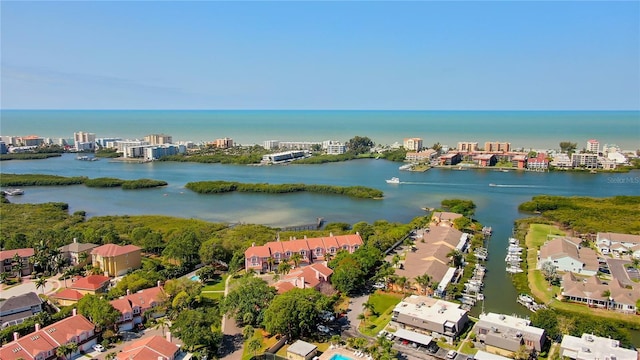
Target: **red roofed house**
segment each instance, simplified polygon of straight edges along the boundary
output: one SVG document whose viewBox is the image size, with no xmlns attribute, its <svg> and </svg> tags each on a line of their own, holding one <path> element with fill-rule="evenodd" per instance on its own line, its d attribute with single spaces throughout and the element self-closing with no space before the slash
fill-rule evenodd
<svg viewBox="0 0 640 360">
<path fill-rule="evenodd" d="M 286 241 L 273 241 L 261 246 L 251 246 L 245 252 L 245 269 L 252 269 L 261 272 L 269 271 L 269 258 L 272 258 L 273 264 L 276 265 L 281 262 L 289 260 L 293 253 L 300 253 L 302 263 L 311 264 L 316 261 L 324 261 L 329 256 L 335 255 L 340 249 L 352 253 L 364 244 L 360 234 L 355 234 L 343 235 L 335 236 L 331 233 L 328 237 L 297 239 Z"/>
<path fill-rule="evenodd" d="M 118 321 L 118 327 L 120 331 L 131 330 L 138 324 L 142 323 L 144 319 L 144 313 L 156 306 L 161 304 L 165 301 L 166 296 L 161 286 L 145 289 L 132 294 L 130 292 L 125 296 L 110 302 L 113 307 L 123 314 Z"/>
<path fill-rule="evenodd" d="M 495 155 L 493 154 L 480 154 L 473 157 L 473 160 L 476 161 L 478 166 L 484 167 L 493 166 L 497 163 L 497 159 Z"/>
<path fill-rule="evenodd" d="M 328 281 L 333 272 L 330 268 L 321 263 L 316 263 L 311 265 L 298 268 L 293 270 L 284 276 L 277 282 L 273 285 L 279 293 L 283 293 L 297 287 L 302 289 L 309 288 L 319 289 L 320 285 Z"/>
<path fill-rule="evenodd" d="M 164 337 L 157 335 L 141 339 L 124 348 L 117 356 L 117 360 L 174 360 L 179 352 L 179 346 L 171 341 L 171 333 L 167 331 L 166 340 Z"/>
<path fill-rule="evenodd" d="M 527 161 L 528 159 L 526 155 L 514 155 L 511 160 L 513 166 L 519 169 L 525 169 L 527 164 Z"/>
<path fill-rule="evenodd" d="M 137 246 L 131 245 L 120 246 L 115 244 L 104 244 L 91 250 L 92 264 L 94 267 L 98 267 L 103 271 L 110 276 L 120 276 L 125 274 L 131 270 L 137 269 L 141 267 L 141 248 Z"/>
<path fill-rule="evenodd" d="M 50 296 L 53 301 L 62 306 L 66 306 L 75 305 L 85 294 L 73 289 L 67 288 L 59 292 Z"/>
<path fill-rule="evenodd" d="M 5 360 L 45 360 L 56 359 L 56 349 L 61 345 L 73 342 L 78 343 L 78 351 L 70 355 L 69 359 L 81 351 L 91 351 L 91 347 L 96 344 L 95 325 L 81 315 L 77 315 L 75 308 L 72 316 L 64 319 L 41 329 L 37 323 L 34 332 L 20 338 L 18 334 L 14 332 L 14 340 L 0 348 L 0 359 Z"/>
<path fill-rule="evenodd" d="M 542 152 L 539 152 L 536 157 L 529 158 L 527 161 L 527 168 L 530 169 L 540 170 L 544 170 L 548 169 L 549 164 L 549 160 L 547 158 L 547 154 Z"/>
<path fill-rule="evenodd" d="M 13 267 L 17 262 L 14 260 L 16 253 L 20 259 L 19 261 L 21 264 L 21 276 L 25 276 L 30 275 L 33 271 L 33 266 L 29 260 L 30 257 L 34 256 L 34 248 L 25 248 L 21 249 L 17 249 L 0 251 L 0 272 L 6 272 L 13 273 Z"/>
<path fill-rule="evenodd" d="M 83 295 L 88 294 L 105 293 L 110 283 L 110 278 L 106 276 L 100 275 L 89 275 L 89 276 L 81 278 L 77 280 L 72 284 L 70 288 L 75 290 L 83 294 Z"/>
</svg>

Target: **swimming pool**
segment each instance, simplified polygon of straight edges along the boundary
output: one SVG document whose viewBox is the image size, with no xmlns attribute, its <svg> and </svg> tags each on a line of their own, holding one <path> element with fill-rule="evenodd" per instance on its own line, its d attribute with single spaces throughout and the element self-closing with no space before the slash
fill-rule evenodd
<svg viewBox="0 0 640 360">
<path fill-rule="evenodd" d="M 190 280 L 195 281 L 200 281 L 200 277 L 197 275 L 195 275 L 191 277 Z"/>
<path fill-rule="evenodd" d="M 330 360 L 353 360 L 353 359 L 344 355 L 337 353 L 330 358 Z"/>
</svg>

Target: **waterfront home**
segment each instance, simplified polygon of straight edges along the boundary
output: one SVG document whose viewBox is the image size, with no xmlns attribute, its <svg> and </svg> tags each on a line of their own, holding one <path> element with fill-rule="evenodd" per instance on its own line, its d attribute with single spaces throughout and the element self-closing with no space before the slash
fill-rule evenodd
<svg viewBox="0 0 640 360">
<path fill-rule="evenodd" d="M 301 340 L 297 340 L 297 341 L 287 348 L 287 359 L 292 360 L 309 360 L 315 357 L 318 351 L 317 346 L 307 342 Z"/>
<path fill-rule="evenodd" d="M 41 360 L 50 360 L 57 359 L 56 350 L 59 346 L 73 342 L 78 344 L 78 350 L 66 357 L 71 359 L 83 352 L 87 352 L 91 351 L 92 346 L 97 343 L 97 336 L 95 332 L 95 325 L 88 320 L 83 316 L 77 314 L 76 309 L 73 309 L 73 315 L 43 328 L 36 324 L 35 331 L 20 338 L 18 332 L 14 333 L 14 340 L 8 343 L 0 348 L 0 359 L 5 360 L 26 360 L 30 359 Z"/>
<path fill-rule="evenodd" d="M 572 167 L 581 167 L 585 168 L 594 169 L 598 168 L 598 155 L 591 153 L 572 153 L 571 156 Z"/>
<path fill-rule="evenodd" d="M 71 306 L 75 304 L 85 295 L 77 290 L 67 288 L 54 294 L 49 297 L 51 301 L 61 306 Z"/>
<path fill-rule="evenodd" d="M 460 153 L 456 152 L 450 152 L 440 156 L 439 161 L 440 159 L 440 165 L 455 165 L 461 162 L 462 161 L 462 157 Z"/>
<path fill-rule="evenodd" d="M 29 259 L 35 255 L 35 252 L 33 248 L 22 248 L 20 249 L 6 250 L 0 251 L 0 272 L 6 272 L 21 276 L 29 276 L 33 271 L 33 265 Z M 20 267 L 20 274 L 17 274 L 13 267 L 18 267 L 18 263 Z"/>
<path fill-rule="evenodd" d="M 29 292 L 29 293 L 13 296 L 7 299 L 0 301 L 0 328 L 4 328 L 10 326 L 20 324 L 26 319 L 38 313 L 43 311 L 42 306 L 42 301 L 35 292 Z"/>
<path fill-rule="evenodd" d="M 564 169 L 568 169 L 573 167 L 573 164 L 571 159 L 567 154 L 563 153 L 557 153 L 553 158 L 552 162 L 550 164 L 555 167 L 557 168 Z"/>
<path fill-rule="evenodd" d="M 79 292 L 84 295 L 88 294 L 92 294 L 105 293 L 110 285 L 110 278 L 106 276 L 100 275 L 90 275 L 85 277 L 80 278 L 74 281 L 70 288 Z"/>
<path fill-rule="evenodd" d="M 482 167 L 486 167 L 493 166 L 497 163 L 497 159 L 495 155 L 493 154 L 480 154 L 473 156 L 473 160 L 478 166 Z"/>
<path fill-rule="evenodd" d="M 614 339 L 601 337 L 584 333 L 581 337 L 577 337 L 568 335 L 564 335 L 560 346 L 560 357 L 578 360 L 594 360 L 598 359 L 625 360 L 638 360 L 638 351 L 620 347 L 619 341 Z"/>
<path fill-rule="evenodd" d="M 620 281 L 615 278 L 606 282 L 601 281 L 597 276 L 592 276 L 585 279 L 576 277 L 573 273 L 570 272 L 563 274 L 561 286 L 561 298 L 567 301 L 581 303 L 591 307 L 602 308 L 627 313 L 636 313 L 636 301 L 640 298 L 640 285 L 632 286 L 628 285 L 624 286 Z"/>
<path fill-rule="evenodd" d="M 136 341 L 127 346 L 120 352 L 116 355 L 118 360 L 160 360 L 173 360 L 177 358 L 179 354 L 180 348 L 177 344 L 173 343 L 171 332 L 167 332 L 164 337 L 157 335 L 143 338 Z"/>
<path fill-rule="evenodd" d="M 511 158 L 512 166 L 518 169 L 525 169 L 527 166 L 527 162 L 528 158 L 526 155 L 518 154 L 520 155 L 515 155 Z"/>
<path fill-rule="evenodd" d="M 420 138 L 404 138 L 403 141 L 403 147 L 408 151 L 410 151 L 417 152 L 421 150 L 423 146 L 423 140 Z"/>
<path fill-rule="evenodd" d="M 428 332 L 433 337 L 439 338 L 443 337 L 450 342 L 457 338 L 464 329 L 469 320 L 467 311 L 460 308 L 460 304 L 450 302 L 425 296 L 412 295 L 402 300 L 394 309 L 391 322 L 396 326 L 402 329 L 411 330 L 419 332 Z"/>
<path fill-rule="evenodd" d="M 535 157 L 528 158 L 527 163 L 527 168 L 531 170 L 547 170 L 549 166 L 549 162 L 547 154 L 543 152 L 539 152 Z"/>
<path fill-rule="evenodd" d="M 605 255 L 612 253 L 616 253 L 619 255 L 632 251 L 635 258 L 640 258 L 640 251 L 636 256 L 636 252 L 633 249 L 638 245 L 640 245 L 640 235 L 606 232 L 598 232 L 596 236 L 596 245 L 601 253 Z"/>
<path fill-rule="evenodd" d="M 464 216 L 461 214 L 449 212 L 437 212 L 437 211 L 432 213 L 431 220 L 432 225 L 441 226 L 453 227 L 453 221 Z"/>
<path fill-rule="evenodd" d="M 73 243 L 63 246 L 58 249 L 63 257 L 69 260 L 70 264 L 75 266 L 78 265 L 85 265 L 79 263 L 80 254 L 83 253 L 87 255 L 85 262 L 88 262 L 91 258 L 90 253 L 92 249 L 98 247 L 98 245 L 90 243 L 78 243 L 76 238 L 73 238 Z"/>
<path fill-rule="evenodd" d="M 162 287 L 157 285 L 156 287 L 144 289 L 132 294 L 127 289 L 127 295 L 111 301 L 111 305 L 122 314 L 117 323 L 118 329 L 121 331 L 131 330 L 137 325 L 143 323 L 144 319 L 144 315 L 146 312 L 163 303 L 167 297 Z"/>
<path fill-rule="evenodd" d="M 320 291 L 321 286 L 328 283 L 330 277 L 333 273 L 333 270 L 329 268 L 323 263 L 318 262 L 310 265 L 297 268 L 284 275 L 273 285 L 277 290 L 281 294 L 295 288 L 305 289 L 306 288 L 313 288 Z"/>
<path fill-rule="evenodd" d="M 529 350 L 535 350 L 540 352 L 546 340 L 545 330 L 530 325 L 530 320 L 502 314 L 492 313 L 481 314 L 478 321 L 475 326 L 475 331 L 477 335 L 477 339 L 486 346 L 486 351 L 497 354 L 510 357 L 523 345 Z"/>
<path fill-rule="evenodd" d="M 311 264 L 317 261 L 324 261 L 333 256 L 340 250 L 346 251 L 352 253 L 363 245 L 363 241 L 359 233 L 353 234 L 335 236 L 331 233 L 328 237 L 309 238 L 299 239 L 292 239 L 288 241 L 273 241 L 261 246 L 257 246 L 253 245 L 245 251 L 245 269 L 248 270 L 252 269 L 261 272 L 271 271 L 273 267 L 282 262 L 288 262 L 291 257 L 294 253 L 298 253 L 302 264 Z"/>
<path fill-rule="evenodd" d="M 460 152 L 465 152 L 467 153 L 474 152 L 478 151 L 478 143 L 476 142 L 458 142 L 457 145 L 457 151 Z"/>
<path fill-rule="evenodd" d="M 106 274 L 109 276 L 121 276 L 132 270 L 137 269 L 141 267 L 141 248 L 134 245 L 128 245 L 122 246 L 114 244 L 107 244 L 91 249 L 92 265 L 101 269 Z"/>
<path fill-rule="evenodd" d="M 587 276 L 591 276 L 596 275 L 599 266 L 596 252 L 588 247 L 581 247 L 581 238 L 567 237 L 559 237 L 545 243 L 540 249 L 537 265 L 538 269 L 542 268 L 543 264 L 550 262 L 556 267 L 558 271 L 576 273 Z"/>
<path fill-rule="evenodd" d="M 406 155 L 405 160 L 410 162 L 425 163 L 429 163 L 437 156 L 437 152 L 435 150 L 431 149 L 427 149 L 422 151 L 416 152 L 407 152 Z"/>
</svg>

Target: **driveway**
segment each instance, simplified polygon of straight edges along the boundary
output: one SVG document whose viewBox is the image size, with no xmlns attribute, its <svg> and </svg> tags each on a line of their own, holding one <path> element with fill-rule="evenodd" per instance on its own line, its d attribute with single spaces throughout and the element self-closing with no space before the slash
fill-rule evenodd
<svg viewBox="0 0 640 360">
<path fill-rule="evenodd" d="M 63 286 L 59 280 L 57 274 L 56 276 L 48 278 L 46 284 L 44 288 L 36 289 L 35 283 L 35 279 L 31 279 L 30 277 L 23 277 L 22 281 L 20 284 L 6 288 L 3 283 L 0 289 L 1 297 L 7 299 L 11 297 L 25 294 L 30 292 L 34 292 L 37 294 L 50 294 L 56 292 L 59 288 Z"/>
<path fill-rule="evenodd" d="M 638 285 L 630 279 L 628 274 L 624 266 L 632 262 L 630 260 L 616 259 L 608 259 L 606 260 L 613 278 L 619 280 L 622 285 L 624 286 L 628 285 L 631 286 Z"/>
<path fill-rule="evenodd" d="M 346 321 L 346 326 L 343 330 L 342 336 L 350 337 L 364 337 L 358 330 L 359 325 L 361 320 L 357 318 L 363 311 L 362 304 L 368 301 L 369 294 L 364 294 L 354 297 L 350 298 L 349 307 L 348 305 L 346 316 L 341 320 Z"/>
</svg>

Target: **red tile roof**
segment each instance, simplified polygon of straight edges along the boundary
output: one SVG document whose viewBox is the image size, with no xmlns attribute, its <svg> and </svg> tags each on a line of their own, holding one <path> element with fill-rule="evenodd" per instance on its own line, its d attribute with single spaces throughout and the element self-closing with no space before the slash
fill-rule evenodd
<svg viewBox="0 0 640 360">
<path fill-rule="evenodd" d="M 141 339 L 124 348 L 122 352 L 118 353 L 117 360 L 156 360 L 160 357 L 169 358 L 173 358 L 179 347 L 175 344 L 168 341 L 161 336 L 156 335 L 147 338 Z"/>
<path fill-rule="evenodd" d="M 117 299 L 110 301 L 110 304 L 117 310 L 121 313 L 123 314 L 128 313 L 132 313 L 133 309 L 129 300 L 124 298 L 119 298 L 121 299 Z"/>
<path fill-rule="evenodd" d="M 85 295 L 75 290 L 68 288 L 50 296 L 53 298 L 65 300 L 70 300 L 77 301 L 81 299 L 81 298 Z"/>
<path fill-rule="evenodd" d="M 91 275 L 86 277 L 78 279 L 71 287 L 72 289 L 87 290 L 95 291 L 105 286 L 105 285 L 110 279 L 109 277 L 101 275 Z"/>
<path fill-rule="evenodd" d="M 134 307 L 139 307 L 142 313 L 156 305 L 164 301 L 164 291 L 162 287 L 154 287 L 152 288 L 148 288 L 112 301 L 111 304 L 122 313 L 131 312 Z"/>
<path fill-rule="evenodd" d="M 34 256 L 34 252 L 35 253 L 33 248 L 24 248 L 20 249 L 17 249 L 0 251 L 0 261 L 8 260 L 13 258 L 17 252 L 20 257 L 24 258 Z"/>
<path fill-rule="evenodd" d="M 315 263 L 311 265 L 298 268 L 293 270 L 287 274 L 279 281 L 274 285 L 279 293 L 283 293 L 296 287 L 303 288 L 314 288 L 319 285 L 322 281 L 327 280 L 332 275 L 333 271 L 322 263 Z"/>
<path fill-rule="evenodd" d="M 266 258 L 271 256 L 277 252 L 283 254 L 287 251 L 296 252 L 303 250 L 312 250 L 317 248 L 321 244 L 325 244 L 320 246 L 326 249 L 330 249 L 331 247 L 342 248 L 345 244 L 350 247 L 363 245 L 363 240 L 359 234 L 349 234 L 347 235 L 342 235 L 316 238 L 300 239 L 285 241 L 277 241 L 269 242 L 262 246 L 250 246 L 245 252 L 245 258 L 249 258 L 255 256 L 262 258 Z"/>
<path fill-rule="evenodd" d="M 77 315 L 69 317 L 58 322 L 43 328 L 39 331 L 31 333 L 7 344 L 0 348 L 0 359 L 5 360 L 16 360 L 21 358 L 26 360 L 33 359 L 40 353 L 50 351 L 54 352 L 59 345 L 64 344 L 83 333 L 92 331 L 96 328 L 91 322 L 81 315 Z M 48 356 L 43 357 L 48 359 Z"/>
<path fill-rule="evenodd" d="M 113 257 L 142 250 L 137 246 L 133 245 L 129 245 L 121 246 L 114 244 L 107 244 L 94 248 L 91 252 L 91 254 L 106 257 Z"/>
</svg>

